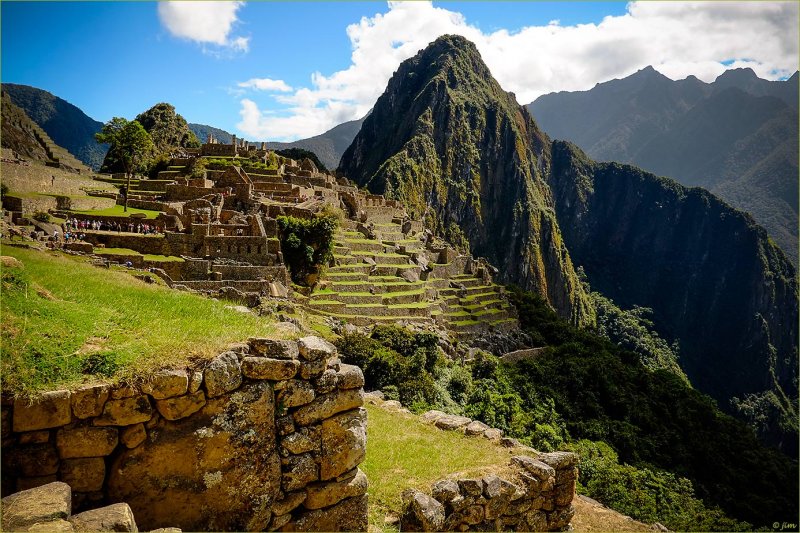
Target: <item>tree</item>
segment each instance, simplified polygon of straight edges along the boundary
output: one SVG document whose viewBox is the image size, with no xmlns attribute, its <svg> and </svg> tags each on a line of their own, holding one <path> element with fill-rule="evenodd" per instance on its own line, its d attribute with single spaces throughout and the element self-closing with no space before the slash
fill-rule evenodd
<svg viewBox="0 0 800 533">
<path fill-rule="evenodd" d="M 126 173 L 126 179 L 124 211 L 127 211 L 131 174 L 138 170 L 142 170 L 154 151 L 154 144 L 149 134 L 137 120 L 129 121 L 120 117 L 114 117 L 104 125 L 101 131 L 94 136 L 99 143 L 110 145 L 109 152 L 113 152 Z"/>
</svg>

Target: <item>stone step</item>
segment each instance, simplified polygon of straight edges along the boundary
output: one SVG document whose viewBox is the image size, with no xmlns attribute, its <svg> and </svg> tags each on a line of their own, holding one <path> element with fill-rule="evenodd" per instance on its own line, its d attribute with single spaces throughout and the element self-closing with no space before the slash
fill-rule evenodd
<svg viewBox="0 0 800 533">
<path fill-rule="evenodd" d="M 317 293 L 312 294 L 310 298 L 311 301 L 323 300 L 333 300 L 347 304 L 382 304 L 382 295 L 378 294 L 372 294 L 368 292 L 330 293 L 325 292 L 321 294 Z"/>
<path fill-rule="evenodd" d="M 334 254 L 333 261 L 333 266 L 340 265 L 347 265 L 358 264 L 363 262 L 359 257 L 348 255 L 342 255 Z"/>
<path fill-rule="evenodd" d="M 419 282 L 411 283 L 399 278 L 394 278 L 398 281 L 384 282 L 375 282 L 368 279 L 365 282 L 348 280 L 336 281 L 332 281 L 330 286 L 334 291 L 345 292 L 358 292 L 367 291 L 374 288 L 374 292 L 380 294 L 394 292 L 401 292 L 422 289 L 426 286 L 425 282 Z"/>
<path fill-rule="evenodd" d="M 330 272 L 330 270 L 324 274 L 324 278 L 334 282 L 337 281 L 345 281 L 349 283 L 358 282 L 366 282 L 368 279 L 368 274 L 361 272 Z"/>
<path fill-rule="evenodd" d="M 309 308 L 310 313 L 326 316 L 329 316 L 344 321 L 357 326 L 369 326 L 375 324 L 391 324 L 406 323 L 420 325 L 429 325 L 434 323 L 433 317 L 425 316 L 371 316 L 349 315 L 338 313 L 332 313 Z"/>
<path fill-rule="evenodd" d="M 496 308 L 492 308 L 490 309 L 486 309 L 476 312 L 472 312 L 472 316 L 477 320 L 484 322 L 492 322 L 507 318 L 509 318 L 509 313 L 506 309 Z"/>
<path fill-rule="evenodd" d="M 399 276 L 401 271 L 410 270 L 415 271 L 418 276 L 422 269 L 418 265 L 404 264 L 377 264 L 371 271 L 373 275 L 380 276 Z"/>
<path fill-rule="evenodd" d="M 465 310 L 474 313 L 486 309 L 500 309 L 508 306 L 507 301 L 497 298 L 489 300 L 476 302 L 475 300 L 466 301 L 463 299 L 459 302 Z"/>
<path fill-rule="evenodd" d="M 414 264 L 408 256 L 406 255 L 394 253 L 380 253 L 369 251 L 353 251 L 351 255 L 358 258 L 361 262 L 366 257 L 371 258 L 377 264 Z"/>
<path fill-rule="evenodd" d="M 348 247 L 353 252 L 359 251 L 383 253 L 385 249 L 384 245 L 379 241 L 367 239 L 347 238 L 342 241 L 335 244 Z"/>
<path fill-rule="evenodd" d="M 382 294 L 382 303 L 387 305 L 398 304 L 418 303 L 424 301 L 427 295 L 427 291 L 423 289 L 418 290 L 414 290 L 402 292 L 391 292 Z"/>
<path fill-rule="evenodd" d="M 369 274 L 371 269 L 372 265 L 369 265 L 361 263 L 357 263 L 355 264 L 347 264 L 339 265 L 331 267 L 327 270 L 328 275 L 344 273 L 360 273 Z"/>
<path fill-rule="evenodd" d="M 350 253 L 350 248 L 345 246 L 339 245 L 335 245 L 334 248 L 334 254 L 345 255 L 349 255 Z"/>
<path fill-rule="evenodd" d="M 462 278 L 458 279 L 454 278 L 451 278 L 452 281 L 461 285 L 468 288 L 470 287 L 485 286 L 484 282 L 481 278 L 471 277 L 466 278 Z"/>
</svg>

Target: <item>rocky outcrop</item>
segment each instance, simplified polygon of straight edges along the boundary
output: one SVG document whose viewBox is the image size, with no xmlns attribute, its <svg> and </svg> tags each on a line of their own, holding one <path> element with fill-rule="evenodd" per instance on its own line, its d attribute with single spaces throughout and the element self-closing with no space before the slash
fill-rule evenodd
<svg viewBox="0 0 800 533">
<path fill-rule="evenodd" d="M 366 452 L 366 411 L 362 409 L 364 377 L 359 368 L 339 363 L 335 346 L 317 337 L 305 337 L 298 342 L 257 338 L 238 345 L 197 367 L 159 370 L 143 384 L 132 386 L 93 385 L 73 391 L 52 391 L 31 402 L 3 400 L 3 491 L 26 489 L 62 480 L 46 491 L 41 507 L 50 509 L 54 519 L 65 519 L 60 508 L 83 510 L 102 502 L 126 502 L 146 529 L 177 526 L 187 530 L 325 530 L 366 530 L 367 478 L 358 467 Z M 73 516 L 75 529 L 112 529 L 110 514 L 91 511 Z M 112 514 L 121 520 L 125 513 L 120 506 Z M 63 486 L 74 492 L 64 497 Z"/>
<path fill-rule="evenodd" d="M 536 458 L 525 456 L 513 456 L 511 463 L 515 471 L 510 481 L 492 474 L 480 478 L 440 480 L 432 485 L 430 496 L 416 489 L 403 491 L 402 498 L 403 505 L 400 526 L 400 531 L 559 531 L 567 528 L 574 514 L 573 501 L 578 475 L 576 454 L 569 452 L 554 452 L 540 455 Z"/>
<path fill-rule="evenodd" d="M 360 185 L 403 201 L 411 214 L 454 244 L 469 247 L 474 255 L 483 256 L 500 269 L 499 281 L 515 283 L 544 295 L 560 314 L 576 323 L 591 323 L 592 313 L 576 275 L 553 212 L 553 201 L 545 180 L 549 167 L 549 139 L 541 133 L 526 110 L 497 84 L 472 43 L 458 36 L 442 36 L 410 60 L 402 63 L 341 160 L 340 170 Z"/>
<path fill-rule="evenodd" d="M 798 292 L 795 268 L 748 215 L 733 209 L 703 189 L 688 189 L 674 182 L 625 165 L 591 162 L 578 148 L 560 141 L 553 142 L 553 169 L 549 179 L 556 201 L 556 213 L 575 262 L 583 267 L 592 285 L 626 309 L 638 305 L 652 308 L 655 327 L 665 339 L 678 339 L 680 346 L 680 365 L 695 387 L 717 399 L 723 409 L 730 409 L 730 398 L 771 390 L 780 398 L 797 399 Z"/>
</svg>

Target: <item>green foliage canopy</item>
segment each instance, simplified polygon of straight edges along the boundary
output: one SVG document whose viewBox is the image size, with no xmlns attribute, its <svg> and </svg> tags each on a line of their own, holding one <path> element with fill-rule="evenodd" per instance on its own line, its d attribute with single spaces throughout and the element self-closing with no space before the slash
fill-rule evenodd
<svg viewBox="0 0 800 533">
<path fill-rule="evenodd" d="M 114 161 L 121 165 L 125 173 L 129 175 L 139 171 L 144 171 L 146 166 L 153 154 L 154 144 L 149 134 L 137 120 L 129 121 L 120 117 L 114 117 L 104 125 L 101 131 L 94 136 L 100 144 L 110 144 L 109 154 L 107 156 L 107 161 Z"/>
<path fill-rule="evenodd" d="M 334 236 L 338 227 L 339 220 L 337 214 L 328 211 L 315 214 L 311 219 L 305 219 L 289 216 L 278 217 L 277 221 L 280 232 L 281 247 L 284 258 L 294 282 L 303 285 L 308 285 L 309 277 L 318 274 L 323 266 L 329 263 L 333 256 Z"/>
</svg>

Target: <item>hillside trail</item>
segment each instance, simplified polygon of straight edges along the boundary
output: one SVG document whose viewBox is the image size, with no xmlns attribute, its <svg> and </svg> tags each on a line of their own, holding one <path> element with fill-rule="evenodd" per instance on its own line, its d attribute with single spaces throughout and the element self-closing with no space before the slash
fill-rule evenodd
<svg viewBox="0 0 800 533">
<path fill-rule="evenodd" d="M 638 521 L 606 507 L 592 499 L 582 495 L 576 495 L 573 504 L 575 508 L 575 515 L 571 522 L 574 532 L 633 532 L 656 531 L 654 527 Z"/>
</svg>

